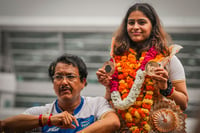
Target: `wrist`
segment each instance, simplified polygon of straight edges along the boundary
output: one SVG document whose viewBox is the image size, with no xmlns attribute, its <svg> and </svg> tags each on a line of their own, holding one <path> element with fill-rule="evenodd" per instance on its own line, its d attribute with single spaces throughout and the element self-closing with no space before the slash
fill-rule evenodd
<svg viewBox="0 0 200 133">
<path fill-rule="evenodd" d="M 48 117 L 47 115 L 43 115 L 42 117 L 42 121 L 43 125 L 47 125 Z"/>
<path fill-rule="evenodd" d="M 106 91 L 110 91 L 110 85 L 105 85 Z"/>
<path fill-rule="evenodd" d="M 109 101 L 111 98 L 110 88 L 106 88 L 105 99 L 107 99 Z"/>
<path fill-rule="evenodd" d="M 167 89 L 163 90 L 160 89 L 160 94 L 162 94 L 162 95 L 167 97 L 172 95 L 173 91 L 174 91 L 174 87 L 172 85 L 171 81 L 169 79 L 167 82 Z"/>
<path fill-rule="evenodd" d="M 108 95 L 105 95 L 105 99 L 108 101 L 112 99 L 111 98 L 110 95 L 106 94 Z"/>
<path fill-rule="evenodd" d="M 52 126 L 51 120 L 52 114 L 52 112 L 48 117 L 47 124 L 48 126 Z"/>
<path fill-rule="evenodd" d="M 110 86 L 104 86 L 106 87 L 106 91 L 109 92 L 110 92 Z"/>
<path fill-rule="evenodd" d="M 50 121 L 51 115 L 49 116 L 41 114 L 39 116 L 39 126 L 43 127 L 43 126 L 47 125 L 51 125 L 51 119 Z"/>
</svg>

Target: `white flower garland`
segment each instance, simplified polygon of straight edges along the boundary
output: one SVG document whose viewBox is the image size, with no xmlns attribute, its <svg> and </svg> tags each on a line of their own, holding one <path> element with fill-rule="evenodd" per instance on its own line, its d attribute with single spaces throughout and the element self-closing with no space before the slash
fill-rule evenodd
<svg viewBox="0 0 200 133">
<path fill-rule="evenodd" d="M 127 97 L 123 100 L 121 98 L 119 91 L 113 91 L 111 94 L 111 98 L 113 103 L 115 107 L 116 108 L 122 110 L 124 110 L 128 108 L 132 105 L 133 105 L 136 100 L 136 99 L 139 95 L 141 90 L 142 85 L 144 81 L 146 73 L 140 69 L 138 71 L 137 69 L 135 81 L 131 88 L 129 93 Z"/>
</svg>

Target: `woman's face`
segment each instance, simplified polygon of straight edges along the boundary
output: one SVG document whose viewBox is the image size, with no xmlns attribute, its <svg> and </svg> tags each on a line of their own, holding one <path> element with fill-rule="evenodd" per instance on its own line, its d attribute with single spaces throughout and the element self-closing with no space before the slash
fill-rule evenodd
<svg viewBox="0 0 200 133">
<path fill-rule="evenodd" d="M 134 11 L 129 15 L 127 25 L 127 31 L 129 36 L 132 41 L 138 43 L 142 43 L 149 38 L 150 35 L 152 30 L 152 25 L 150 20 L 140 11 Z"/>
</svg>

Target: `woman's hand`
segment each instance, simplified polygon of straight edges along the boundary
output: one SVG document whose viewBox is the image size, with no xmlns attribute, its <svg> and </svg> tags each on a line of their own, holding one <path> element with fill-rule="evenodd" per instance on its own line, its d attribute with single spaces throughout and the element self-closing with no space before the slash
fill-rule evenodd
<svg viewBox="0 0 200 133">
<path fill-rule="evenodd" d="M 151 76 L 153 80 L 154 79 L 156 82 L 156 84 L 159 89 L 163 90 L 167 89 L 168 85 L 167 84 L 168 77 L 169 79 L 168 73 L 165 69 L 161 67 L 158 67 L 154 69 L 155 74 L 154 74 Z"/>
<path fill-rule="evenodd" d="M 98 82 L 105 86 L 106 87 L 110 88 L 109 87 L 110 81 L 112 78 L 112 77 L 108 75 L 104 69 L 101 68 L 99 69 L 98 70 L 96 73 L 98 80 Z"/>
<path fill-rule="evenodd" d="M 63 128 L 76 128 L 76 126 L 79 126 L 77 119 L 72 115 L 66 111 L 63 112 L 58 114 L 53 115 L 50 120 L 51 120 L 51 124 L 58 127 Z M 76 125 L 72 124 L 73 120 L 74 121 Z"/>
<path fill-rule="evenodd" d="M 99 69 L 98 70 L 96 73 L 98 80 L 98 82 L 105 86 L 106 88 L 106 92 L 104 97 L 108 100 L 112 99 L 111 98 L 110 87 L 110 80 L 113 78 L 107 74 L 105 70 L 106 69 L 101 68 Z"/>
</svg>

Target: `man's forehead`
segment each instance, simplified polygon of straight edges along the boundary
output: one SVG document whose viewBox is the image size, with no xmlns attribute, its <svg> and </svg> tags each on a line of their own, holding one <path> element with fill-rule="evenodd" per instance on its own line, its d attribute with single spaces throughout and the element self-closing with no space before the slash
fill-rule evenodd
<svg viewBox="0 0 200 133">
<path fill-rule="evenodd" d="M 78 67 L 71 65 L 73 64 L 68 64 L 60 62 L 58 63 L 57 64 L 55 68 L 55 72 L 58 71 L 66 71 L 67 73 L 67 71 L 71 72 L 75 71 L 73 72 L 78 72 Z"/>
</svg>

